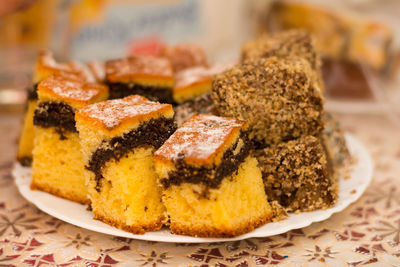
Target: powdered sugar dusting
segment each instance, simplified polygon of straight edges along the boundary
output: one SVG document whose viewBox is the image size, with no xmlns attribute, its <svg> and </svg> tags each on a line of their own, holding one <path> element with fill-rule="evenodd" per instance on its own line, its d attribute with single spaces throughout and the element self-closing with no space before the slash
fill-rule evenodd
<svg viewBox="0 0 400 267">
<path fill-rule="evenodd" d="M 95 61 L 91 61 L 88 66 L 89 66 L 90 69 L 97 81 L 104 81 L 105 79 L 106 74 L 105 71 L 105 65 L 103 62 Z"/>
<path fill-rule="evenodd" d="M 188 86 L 197 82 L 199 82 L 206 79 L 209 79 L 211 75 L 210 74 L 208 68 L 202 67 L 194 67 L 192 68 L 188 68 L 181 71 L 176 74 L 175 79 L 176 83 L 175 84 L 175 88 L 179 88 L 183 87 Z"/>
<path fill-rule="evenodd" d="M 207 79 L 211 79 L 212 76 L 220 73 L 234 66 L 234 62 L 230 62 L 228 63 L 218 63 L 210 67 L 206 67 L 200 66 L 195 67 L 187 68 L 176 73 L 175 78 L 175 88 L 180 88 L 192 85 L 193 84 Z"/>
<path fill-rule="evenodd" d="M 70 68 L 67 64 L 63 64 L 57 63 L 53 57 L 53 55 L 50 51 L 44 50 L 42 51 L 41 51 L 39 55 L 38 62 L 43 65 L 48 67 L 58 69 L 64 71 L 69 71 L 70 69 Z"/>
<path fill-rule="evenodd" d="M 69 63 L 69 64 L 72 68 L 73 69 L 80 73 L 81 75 L 86 81 L 91 82 L 96 82 L 96 79 L 94 75 L 88 66 L 78 61 L 74 60 Z"/>
<path fill-rule="evenodd" d="M 62 98 L 69 99 L 86 102 L 89 101 L 95 97 L 102 91 L 106 90 L 106 87 L 102 85 L 94 83 L 89 83 L 82 80 L 76 79 L 70 79 L 65 77 L 59 76 L 50 76 L 44 80 L 40 83 L 39 88 L 44 88 L 47 90 L 53 91 L 54 93 Z"/>
<path fill-rule="evenodd" d="M 141 57 L 135 56 L 121 59 L 111 60 L 107 61 L 105 65 L 106 76 L 108 80 L 118 80 L 124 78 L 134 79 L 136 75 L 144 74 L 148 75 L 159 76 L 164 76 L 173 77 L 173 72 L 172 67 L 169 60 L 164 58 L 145 57 Z"/>
<path fill-rule="evenodd" d="M 227 140 L 231 133 L 239 128 L 243 127 L 244 123 L 232 118 L 226 118 L 202 114 L 200 115 L 196 115 L 184 123 L 164 144 L 161 148 L 156 151 L 156 155 L 166 158 L 173 161 L 184 158 L 201 159 L 205 160 L 210 159 Z"/>
<path fill-rule="evenodd" d="M 144 97 L 137 95 L 131 95 L 133 96 L 126 97 L 122 99 L 118 99 L 101 102 L 87 106 L 79 110 L 79 112 L 84 114 L 89 117 L 97 120 L 101 122 L 106 128 L 111 129 L 117 126 L 124 120 L 128 118 L 132 118 L 152 113 L 164 108 L 166 106 L 171 106 L 168 104 L 162 104 L 155 102 L 149 101 Z"/>
</svg>

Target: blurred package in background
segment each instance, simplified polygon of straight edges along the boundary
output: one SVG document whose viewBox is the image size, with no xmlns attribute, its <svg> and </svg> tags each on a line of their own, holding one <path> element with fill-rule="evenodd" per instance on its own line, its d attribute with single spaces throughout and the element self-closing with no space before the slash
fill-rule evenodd
<svg viewBox="0 0 400 267">
<path fill-rule="evenodd" d="M 381 1 L 356 0 L 350 1 L 318 1 L 314 0 L 302 1 L 272 1 L 268 3 L 264 2 L 254 1 L 254 6 L 258 13 L 255 26 L 259 34 L 265 33 L 272 34 L 279 31 L 298 28 L 305 29 L 313 35 L 316 42 L 316 46 L 322 57 L 323 63 L 322 71 L 325 83 L 328 108 L 343 112 L 381 112 L 389 107 L 388 99 L 392 99 L 400 89 L 400 68 L 399 21 L 400 2 L 387 0 Z"/>
<path fill-rule="evenodd" d="M 107 1 L 84 0 L 73 3 L 71 9 L 71 57 L 86 61 L 95 58 L 102 60 L 137 53 L 157 53 L 159 47 L 165 43 L 172 44 L 183 42 L 195 42 L 204 48 L 211 59 L 218 60 L 230 59 L 237 54 L 240 43 L 250 37 L 246 26 L 243 22 L 246 2 L 238 0 L 228 0 L 216 1 L 208 0 L 130 1 Z"/>
<path fill-rule="evenodd" d="M 25 92 L 24 87 L 30 85 L 33 66 L 40 49 L 47 48 L 54 52 L 55 57 L 61 61 L 73 59 L 85 62 L 92 60 L 103 60 L 136 54 L 147 55 L 154 55 L 158 53 L 164 44 L 175 44 L 185 42 L 197 43 L 204 48 L 211 63 L 236 60 L 241 43 L 251 37 L 250 27 L 246 24 L 248 16 L 248 2 L 240 0 L 168 0 L 164 1 L 145 0 L 17 0 L 15 2 L 27 2 L 24 6 L 0 17 L 0 55 L 2 59 L 0 63 L 0 99 L 3 104 L 18 101 Z"/>
</svg>

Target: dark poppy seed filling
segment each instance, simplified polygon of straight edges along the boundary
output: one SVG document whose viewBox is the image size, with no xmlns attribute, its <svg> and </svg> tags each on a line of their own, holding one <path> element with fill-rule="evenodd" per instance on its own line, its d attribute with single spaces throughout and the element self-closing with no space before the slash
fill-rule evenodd
<svg viewBox="0 0 400 267">
<path fill-rule="evenodd" d="M 55 127 L 60 134 L 60 139 L 65 139 L 65 136 L 62 134 L 64 131 L 77 132 L 75 125 L 75 113 L 73 108 L 67 104 L 60 102 L 43 102 L 38 105 L 37 110 L 35 110 L 33 122 L 34 125 L 44 127 L 44 128 Z"/>
<path fill-rule="evenodd" d="M 184 156 L 175 163 L 176 169 L 168 174 L 168 178 L 161 179 L 161 184 L 165 189 L 172 185 L 179 185 L 182 183 L 203 184 L 210 188 L 217 188 L 225 177 L 237 172 L 240 164 L 243 163 L 250 153 L 251 146 L 248 137 L 247 132 L 242 131 L 236 143 L 224 152 L 220 164 L 217 166 L 205 167 L 207 166 L 200 166 L 200 167 L 189 165 L 184 162 Z M 238 153 L 235 152 L 241 138 L 243 142 L 243 145 Z"/>
<path fill-rule="evenodd" d="M 30 100 L 37 100 L 38 98 L 37 90 L 38 88 L 38 83 L 33 84 L 31 87 L 28 87 L 27 92 L 27 99 Z"/>
<path fill-rule="evenodd" d="M 112 99 L 124 98 L 124 97 L 136 94 L 143 96 L 153 101 L 157 101 L 161 103 L 174 103 L 172 92 L 172 88 L 166 87 L 150 86 L 146 86 L 138 84 L 132 83 L 108 83 L 110 90 L 110 94 L 109 98 Z"/>
<path fill-rule="evenodd" d="M 151 146 L 156 149 L 160 147 L 169 137 L 175 131 L 177 127 L 175 122 L 172 118 L 170 119 L 161 116 L 160 118 L 152 119 L 139 125 L 140 126 L 121 136 L 115 137 L 108 141 L 104 141 L 95 151 L 92 155 L 86 168 L 94 173 L 96 182 L 97 182 L 96 189 L 99 193 L 101 185 L 100 182 L 103 177 L 102 174 L 102 168 L 108 160 L 114 159 L 117 161 L 129 152 L 133 150 L 134 148 L 144 146 Z"/>
<path fill-rule="evenodd" d="M 23 157 L 19 159 L 18 160 L 22 166 L 29 167 L 32 165 L 32 157 L 26 156 Z"/>
</svg>

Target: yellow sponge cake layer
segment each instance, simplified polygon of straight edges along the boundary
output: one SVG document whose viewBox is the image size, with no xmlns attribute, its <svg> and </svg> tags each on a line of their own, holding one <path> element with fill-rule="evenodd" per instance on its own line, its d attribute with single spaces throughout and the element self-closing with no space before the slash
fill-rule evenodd
<svg viewBox="0 0 400 267">
<path fill-rule="evenodd" d="M 264 191 L 260 170 L 257 166 L 257 160 L 249 156 L 239 167 L 237 173 L 225 178 L 217 189 L 209 189 L 207 198 L 200 196 L 206 189 L 204 184 L 196 184 L 184 183 L 178 186 L 174 185 L 165 190 L 163 194 L 163 201 L 170 217 L 170 227 L 173 233 L 187 235 L 203 237 L 231 237 L 246 233 L 272 220 L 273 214 Z"/>
<path fill-rule="evenodd" d="M 35 126 L 35 147 L 33 151 L 34 160 L 33 161 L 33 178 L 31 188 L 40 190 L 80 203 L 88 203 L 87 194 L 83 173 L 84 167 L 80 150 L 79 139 L 77 133 L 69 132 L 64 133 L 65 138 L 61 139 L 59 134 L 55 128 L 44 128 Z"/>
<path fill-rule="evenodd" d="M 91 200 L 91 206 L 96 219 L 100 220 L 114 226 L 136 234 L 142 234 L 147 231 L 153 231 L 161 228 L 165 220 L 165 208 L 161 201 L 161 190 L 157 183 L 157 177 L 154 171 L 154 163 L 152 159 L 154 148 L 146 147 L 141 147 L 129 152 L 118 161 L 114 159 L 107 162 L 102 169 L 102 173 L 103 179 L 101 179 L 100 191 L 96 190 L 97 183 L 90 172 L 87 170 L 88 179 L 88 188 Z"/>
<path fill-rule="evenodd" d="M 33 120 L 34 112 L 36 108 L 37 104 L 37 100 L 29 100 L 26 113 L 24 117 L 23 128 L 22 126 L 21 134 L 19 138 L 18 150 L 17 155 L 17 160 L 24 166 L 30 166 L 32 161 L 32 153 L 34 142 L 33 144 L 34 138 L 34 133 Z"/>
</svg>

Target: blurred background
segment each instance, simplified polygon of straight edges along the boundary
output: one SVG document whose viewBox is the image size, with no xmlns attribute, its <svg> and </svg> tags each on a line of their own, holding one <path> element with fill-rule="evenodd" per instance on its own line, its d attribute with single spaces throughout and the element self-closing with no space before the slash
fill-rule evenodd
<svg viewBox="0 0 400 267">
<path fill-rule="evenodd" d="M 304 28 L 314 35 L 317 47 L 323 58 L 323 74 L 326 86 L 327 109 L 341 113 L 369 113 L 384 114 L 400 125 L 400 40 L 400 1 L 392 0 L 283 1 L 261 0 L 166 0 L 162 1 L 114 0 L 9 0 L 0 2 L 0 112 L 23 112 L 26 96 L 26 88 L 32 84 L 32 70 L 39 50 L 44 48 L 51 49 L 57 60 L 62 61 L 73 59 L 85 62 L 95 59 L 102 60 L 136 54 L 153 55 L 165 44 L 175 44 L 183 42 L 191 42 L 199 44 L 207 53 L 210 63 L 233 61 L 238 60 L 241 43 L 249 39 L 254 38 L 263 33 L 272 33 L 287 29 Z"/>
</svg>

